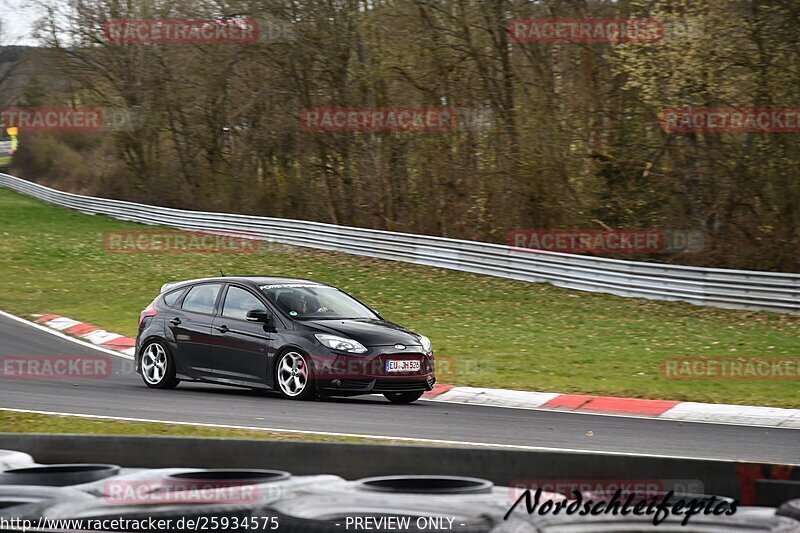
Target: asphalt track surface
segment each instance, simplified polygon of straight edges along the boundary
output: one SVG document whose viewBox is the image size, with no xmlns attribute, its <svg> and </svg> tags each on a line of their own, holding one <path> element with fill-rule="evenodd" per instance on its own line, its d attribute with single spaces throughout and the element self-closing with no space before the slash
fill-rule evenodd
<svg viewBox="0 0 800 533">
<path fill-rule="evenodd" d="M 0 315 L 0 356 L 99 356 L 109 358 L 113 371 L 104 378 L 58 379 L 0 378 L 0 408 L 118 417 L 152 420 L 340 433 L 484 444 L 691 457 L 777 462 L 800 464 L 800 430 L 672 421 L 537 410 L 515 409 L 423 401 L 410 405 L 391 405 L 381 397 L 363 397 L 306 402 L 285 400 L 274 394 L 184 382 L 176 390 L 149 390 L 132 370 L 132 361 L 81 345 Z"/>
</svg>

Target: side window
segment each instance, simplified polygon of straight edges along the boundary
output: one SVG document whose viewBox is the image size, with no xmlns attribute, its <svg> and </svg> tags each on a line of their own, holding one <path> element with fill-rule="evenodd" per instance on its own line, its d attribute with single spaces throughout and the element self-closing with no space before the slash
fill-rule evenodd
<svg viewBox="0 0 800 533">
<path fill-rule="evenodd" d="M 222 315 L 229 318 L 245 320 L 247 312 L 254 310 L 265 310 L 264 304 L 250 292 L 234 286 L 230 286 L 227 292 L 224 303 Z"/>
<path fill-rule="evenodd" d="M 214 305 L 221 288 L 221 284 L 205 284 L 192 287 L 183 302 L 182 309 L 188 311 L 208 314 L 212 314 L 214 310 Z"/>
<path fill-rule="evenodd" d="M 163 297 L 163 301 L 167 306 L 172 307 L 178 302 L 181 296 L 185 291 L 185 289 L 180 289 L 175 291 L 174 291 L 167 294 Z"/>
</svg>

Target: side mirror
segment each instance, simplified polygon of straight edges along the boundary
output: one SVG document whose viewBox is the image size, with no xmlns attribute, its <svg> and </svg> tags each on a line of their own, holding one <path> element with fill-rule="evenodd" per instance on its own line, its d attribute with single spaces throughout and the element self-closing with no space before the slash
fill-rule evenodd
<svg viewBox="0 0 800 533">
<path fill-rule="evenodd" d="M 258 322 L 269 323 L 272 319 L 272 314 L 270 311 L 261 309 L 262 310 L 252 310 L 247 312 L 246 316 L 246 320 L 253 322 Z"/>
</svg>

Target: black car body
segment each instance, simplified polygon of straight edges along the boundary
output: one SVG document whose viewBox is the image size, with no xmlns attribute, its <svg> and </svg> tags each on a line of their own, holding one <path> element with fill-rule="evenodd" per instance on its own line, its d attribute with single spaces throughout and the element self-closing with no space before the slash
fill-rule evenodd
<svg viewBox="0 0 800 533">
<path fill-rule="evenodd" d="M 410 403 L 434 386 L 433 355 L 428 337 L 414 333 L 384 319 L 376 312 L 335 287 L 309 280 L 273 277 L 221 277 L 170 283 L 163 286 L 160 295 L 142 312 L 136 341 L 135 368 L 149 387 L 172 388 L 182 381 L 198 381 L 276 391 L 289 398 L 309 399 L 321 394 L 341 396 L 381 393 L 394 403 Z"/>
</svg>

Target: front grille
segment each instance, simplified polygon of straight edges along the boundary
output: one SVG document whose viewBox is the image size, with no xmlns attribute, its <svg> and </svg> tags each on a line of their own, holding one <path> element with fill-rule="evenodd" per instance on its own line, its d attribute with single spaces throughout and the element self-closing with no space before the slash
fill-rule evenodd
<svg viewBox="0 0 800 533">
<path fill-rule="evenodd" d="M 371 384 L 371 380 L 342 379 L 341 382 L 341 386 L 337 388 L 346 389 L 365 389 Z"/>
<path fill-rule="evenodd" d="M 373 390 L 381 392 L 399 392 L 412 391 L 427 390 L 427 384 L 425 381 L 413 380 L 388 381 L 378 380 L 375 385 Z"/>
</svg>

